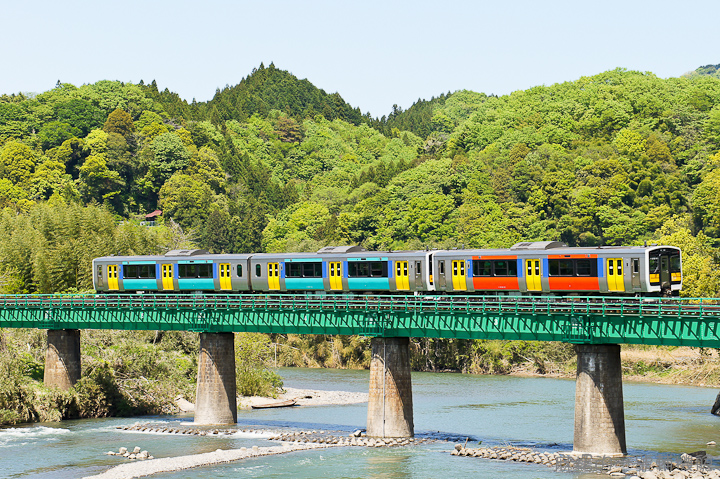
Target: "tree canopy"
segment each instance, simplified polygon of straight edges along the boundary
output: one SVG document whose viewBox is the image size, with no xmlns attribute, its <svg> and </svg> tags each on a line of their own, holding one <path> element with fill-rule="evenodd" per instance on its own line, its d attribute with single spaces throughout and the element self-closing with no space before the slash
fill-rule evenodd
<svg viewBox="0 0 720 479">
<path fill-rule="evenodd" d="M 210 102 L 187 102 L 154 82 L 137 84 L 106 81 L 76 87 L 65 83 L 39 95 L 0 95 L 0 206 L 9 214 L 29 216 L 53 203 L 103 209 L 99 216 L 116 227 L 122 222 L 142 221 L 144 215 L 158 208 L 171 231 L 181 231 L 185 239 L 214 252 L 285 251 L 313 250 L 326 244 L 359 244 L 369 249 L 455 247 L 507 247 L 520 240 L 561 240 L 570 245 L 629 245 L 662 240 L 689 245 L 688 265 L 697 264 L 702 271 L 715 269 L 720 236 L 720 81 L 711 65 L 679 78 L 662 79 L 652 74 L 618 69 L 560 84 L 537 87 L 499 97 L 465 90 L 444 93 L 375 119 L 346 103 L 338 93 L 328 93 L 272 65 L 258 67 L 238 84 L 219 89 Z M 707 275 L 699 274 L 687 290 L 709 293 L 718 289 Z M 26 275 L 23 289 L 42 288 Z"/>
</svg>

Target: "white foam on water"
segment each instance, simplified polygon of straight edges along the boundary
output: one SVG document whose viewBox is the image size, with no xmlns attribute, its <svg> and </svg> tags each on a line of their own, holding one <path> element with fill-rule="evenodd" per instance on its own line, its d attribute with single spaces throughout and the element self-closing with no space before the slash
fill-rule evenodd
<svg viewBox="0 0 720 479">
<path fill-rule="evenodd" d="M 23 428 L 12 428 L 0 429 L 0 447 L 9 447 L 22 446 L 30 444 L 35 444 L 42 441 L 46 442 L 56 440 L 61 436 L 72 434 L 72 431 L 64 428 L 54 428 L 42 426 L 34 426 Z"/>
</svg>

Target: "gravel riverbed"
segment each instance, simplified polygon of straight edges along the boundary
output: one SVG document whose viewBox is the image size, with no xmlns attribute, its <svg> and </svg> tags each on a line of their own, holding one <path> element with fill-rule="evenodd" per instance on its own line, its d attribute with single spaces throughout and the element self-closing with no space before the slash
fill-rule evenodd
<svg viewBox="0 0 720 479">
<path fill-rule="evenodd" d="M 304 443 L 306 444 L 285 444 L 278 446 L 245 448 L 226 450 L 218 450 L 213 452 L 175 457 L 155 459 L 129 463 L 114 467 L 103 473 L 92 476 L 88 476 L 83 479 L 128 479 L 148 476 L 156 473 L 171 472 L 198 467 L 230 462 L 247 458 L 287 453 L 295 451 L 333 447 L 337 447 L 329 444 Z"/>
</svg>

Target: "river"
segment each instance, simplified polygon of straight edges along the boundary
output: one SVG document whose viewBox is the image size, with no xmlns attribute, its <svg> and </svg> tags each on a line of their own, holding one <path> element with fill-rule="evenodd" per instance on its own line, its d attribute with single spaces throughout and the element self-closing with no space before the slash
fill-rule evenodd
<svg viewBox="0 0 720 479">
<path fill-rule="evenodd" d="M 575 381 L 549 378 L 422 373 L 412 373 L 415 431 L 418 436 L 433 434 L 470 437 L 468 444 L 499 445 L 508 443 L 555 451 L 572 450 Z M 156 434 L 123 431 L 116 428 L 145 422 L 176 427 L 192 427 L 192 417 L 167 417 L 116 418 L 48 423 L 0 429 L 0 477 L 73 478 L 100 473 L 127 460 L 103 454 L 120 446 L 145 448 L 157 458 L 232 448 L 275 445 L 263 437 L 248 433 L 217 437 Z M 441 477 L 536 478 L 572 478 L 588 476 L 577 471 L 560 471 L 537 465 L 450 456 L 453 443 L 440 442 L 401 448 L 378 448 L 344 447 L 256 458 L 232 463 L 152 476 L 159 478 L 198 478 L 221 477 L 310 479 L 319 477 L 332 478 L 420 479 Z M 706 388 L 624 382 L 624 391 L 627 441 L 630 454 L 648 461 L 659 460 L 684 452 L 707 450 L 709 454 L 720 456 L 720 448 L 705 446 L 709 440 L 720 442 L 720 418 L 708 414 L 718 390 Z M 238 411 L 238 428 L 253 426 L 269 429 L 287 428 L 343 431 L 343 435 L 366 425 L 366 404 Z M 288 387 L 367 392 L 369 380 L 369 371 L 284 368 L 278 371 Z"/>
</svg>

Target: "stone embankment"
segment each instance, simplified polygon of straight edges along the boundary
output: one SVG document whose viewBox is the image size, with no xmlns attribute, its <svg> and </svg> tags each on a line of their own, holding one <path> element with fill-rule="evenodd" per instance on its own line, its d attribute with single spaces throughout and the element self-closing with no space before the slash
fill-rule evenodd
<svg viewBox="0 0 720 479">
<path fill-rule="evenodd" d="M 659 467 L 654 461 L 647 469 L 641 464 L 635 467 L 616 465 L 607 465 L 603 466 L 603 472 L 612 478 L 643 479 L 720 479 L 720 469 L 711 469 L 701 463 L 701 459 L 684 454 L 682 458 L 688 462 L 678 463 L 667 463 Z M 475 457 L 488 459 L 501 460 L 539 464 L 558 469 L 572 470 L 580 458 L 577 454 L 554 452 L 556 453 L 534 451 L 528 448 L 512 447 L 467 448 L 458 443 L 450 454 L 456 456 Z"/>
<path fill-rule="evenodd" d="M 148 433 L 177 434 L 182 435 L 215 436 L 230 435 L 240 433 L 246 433 L 257 434 L 266 436 L 268 440 L 295 443 L 322 444 L 344 446 L 387 447 L 425 444 L 435 442 L 440 439 L 430 437 L 424 438 L 375 438 L 367 437 L 364 432 L 358 430 L 348 436 L 344 436 L 337 432 L 317 430 L 282 432 L 254 428 L 232 429 L 216 429 L 182 428 L 137 424 L 130 426 L 121 426 L 117 428 L 121 430 Z M 118 455 L 122 454 L 112 453 Z"/>
<path fill-rule="evenodd" d="M 324 431 L 301 431 L 285 433 L 269 438 L 271 440 L 298 443 L 307 443 L 328 444 L 342 446 L 385 447 L 391 447 L 406 446 L 416 444 L 435 443 L 436 439 L 429 438 L 376 438 L 368 437 L 358 431 L 346 437 L 327 433 Z"/>
<path fill-rule="evenodd" d="M 179 428 L 158 426 L 156 427 L 139 424 L 136 424 L 131 426 L 119 426 L 117 429 L 128 431 L 151 433 L 180 434 L 187 435 L 209 436 L 216 435 L 227 435 L 244 432 L 264 433 L 268 431 L 263 431 L 240 429 L 209 429 L 187 428 Z"/>
</svg>

